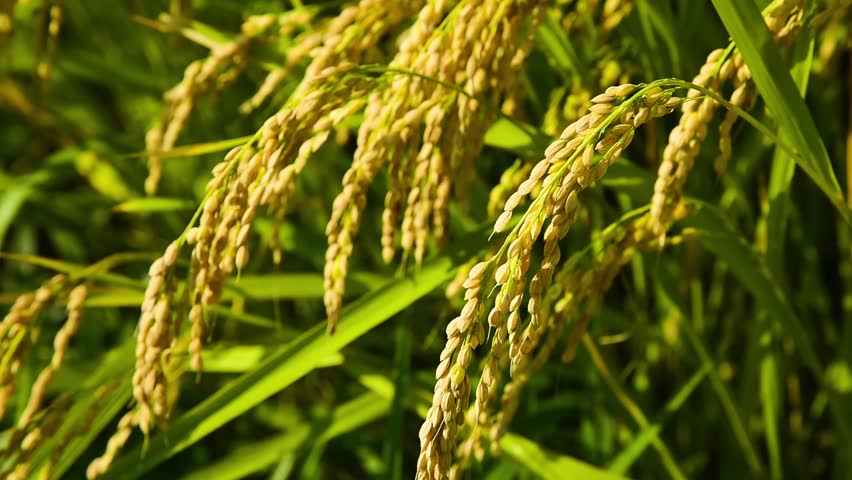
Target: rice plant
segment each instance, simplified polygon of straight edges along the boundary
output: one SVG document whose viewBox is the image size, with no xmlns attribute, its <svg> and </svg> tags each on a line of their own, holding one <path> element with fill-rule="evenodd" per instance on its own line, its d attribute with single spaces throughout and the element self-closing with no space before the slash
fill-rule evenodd
<svg viewBox="0 0 852 480">
<path fill-rule="evenodd" d="M 9 479 L 264 478 L 571 479 L 670 478 L 847 478 L 852 468 L 852 40 L 852 3 L 848 0 L 439 0 L 74 2 L 57 0 L 0 1 L 0 160 L 0 423 L 0 477 Z"/>
</svg>

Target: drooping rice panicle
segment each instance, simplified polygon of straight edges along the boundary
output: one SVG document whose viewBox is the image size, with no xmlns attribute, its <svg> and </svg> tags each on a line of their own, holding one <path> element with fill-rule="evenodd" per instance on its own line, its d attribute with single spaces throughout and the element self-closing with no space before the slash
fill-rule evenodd
<svg viewBox="0 0 852 480">
<path fill-rule="evenodd" d="M 533 343 L 538 341 L 545 323 L 541 317 L 542 292 L 549 287 L 560 256 L 558 241 L 566 235 L 579 206 L 578 193 L 602 176 L 610 165 L 632 141 L 636 128 L 652 119 L 668 114 L 682 102 L 671 90 L 655 86 L 641 88 L 628 84 L 612 88 L 594 98 L 589 113 L 565 129 L 561 137 L 546 150 L 544 159 L 534 166 L 529 176 L 507 200 L 494 228 L 496 234 L 508 228 L 514 210 L 536 187 L 541 189 L 517 225 L 510 232 L 498 254 L 472 268 L 464 287 L 466 303 L 460 315 L 447 326 L 447 340 L 436 375 L 436 383 L 432 406 L 420 431 L 421 449 L 418 471 L 419 478 L 441 478 L 449 474 L 458 429 L 463 425 L 470 392 L 467 373 L 473 351 L 484 339 L 484 325 L 480 318 L 485 311 L 489 284 L 494 286 L 494 304 L 487 316 L 488 325 L 495 330 L 491 343 L 491 353 L 486 360 L 476 394 L 475 419 L 479 420 L 478 412 L 485 412 L 496 391 L 501 369 L 498 364 L 506 347 L 512 369 L 529 354 Z M 529 272 L 532 246 L 543 232 L 544 256 L 537 272 Z M 521 308 L 528 289 L 527 309 L 530 317 L 528 324 L 524 325 Z"/>
<path fill-rule="evenodd" d="M 48 366 L 44 368 L 32 386 L 28 402 L 18 420 L 18 428 L 26 428 L 36 413 L 41 409 L 48 383 L 51 381 L 62 364 L 69 347 L 70 341 L 78 331 L 84 310 L 84 304 L 89 288 L 87 284 L 81 284 L 72 289 L 68 296 L 67 311 L 67 318 L 65 323 L 56 335 L 53 346 L 54 351 Z"/>
<path fill-rule="evenodd" d="M 7 314 L 0 323 L 0 350 L 4 356 L 3 369 L 0 373 L 0 419 L 4 418 L 8 404 L 15 392 L 16 379 L 27 354 L 35 341 L 38 337 L 39 327 L 35 322 L 36 318 L 48 307 L 68 282 L 67 275 L 59 274 L 51 278 L 34 292 L 25 294 L 18 297 Z"/>
<path fill-rule="evenodd" d="M 60 436 L 58 440 L 55 448 L 40 470 L 39 475 L 39 480 L 47 480 L 54 477 L 55 469 L 67 447 L 74 439 L 84 437 L 93 427 L 94 422 L 100 412 L 104 402 L 109 395 L 116 391 L 119 386 L 119 382 L 113 382 L 100 386 L 94 393 L 92 403 L 81 420 L 74 428 L 70 429 Z"/>
<path fill-rule="evenodd" d="M 671 220 L 671 215 L 681 201 L 683 188 L 690 170 L 701 149 L 709 125 L 719 104 L 711 98 L 705 96 L 696 90 L 691 90 L 678 125 L 671 132 L 658 171 L 658 177 L 655 184 L 651 210 L 654 230 L 662 236 Z M 747 105 L 754 93 L 750 80 L 751 76 L 738 51 L 727 57 L 724 49 L 717 49 L 709 54 L 698 75 L 693 79 L 692 83 L 719 92 L 723 83 L 735 78 L 735 89 L 731 99 L 739 106 Z M 794 35 L 801 24 L 802 0 L 778 0 L 765 18 L 767 26 L 776 38 L 785 42 Z M 720 128 L 720 155 L 717 159 L 718 168 L 723 168 L 731 154 L 730 133 L 736 114 L 728 113 Z"/>
<path fill-rule="evenodd" d="M 6 463 L 0 467 L 0 476 L 5 479 L 14 480 L 29 480 L 32 476 L 34 467 L 33 462 L 34 454 L 38 447 L 56 434 L 66 416 L 69 397 L 65 396 L 58 399 L 48 408 L 37 422 L 32 422 L 24 429 L 17 429 L 13 431 L 10 440 L 14 443 L 10 443 L 15 452 L 14 462 Z"/>
<path fill-rule="evenodd" d="M 114 434 L 109 438 L 105 452 L 100 456 L 91 461 L 87 468 L 86 475 L 89 480 L 94 479 L 105 473 L 129 438 L 133 431 L 139 424 L 139 409 L 133 409 L 122 416 L 118 423 L 118 428 Z"/>
<path fill-rule="evenodd" d="M 429 105 L 425 103 L 404 115 L 406 97 L 426 101 L 414 91 L 410 91 L 411 85 L 417 83 L 417 79 L 409 76 L 392 76 L 386 88 L 371 94 L 368 101 L 363 122 L 358 132 L 358 145 L 351 166 L 343 178 L 343 190 L 334 200 L 331 217 L 326 228 L 328 243 L 324 273 L 325 291 L 324 300 L 329 322 L 329 331 L 333 331 L 340 311 L 352 245 L 352 238 L 356 235 L 361 221 L 360 217 L 366 202 L 366 190 L 373 181 L 385 161 L 390 162 L 391 175 L 400 176 L 397 160 L 404 155 L 402 138 L 411 136 L 416 125 L 421 119 Z M 418 66 L 423 70 L 426 59 L 416 53 L 427 42 L 443 18 L 446 6 L 441 2 L 429 2 L 420 11 L 412 27 L 404 34 L 398 54 L 390 64 L 391 68 L 398 68 L 417 71 Z M 392 176 L 390 188 L 393 193 L 395 181 Z"/>
<path fill-rule="evenodd" d="M 206 307 L 218 301 L 225 280 L 234 270 L 244 268 L 249 260 L 248 240 L 252 224 L 260 209 L 265 208 L 279 220 L 285 212 L 299 175 L 311 156 L 326 140 L 333 127 L 363 107 L 373 80 L 359 75 L 350 75 L 351 65 L 344 64 L 321 73 L 304 94 L 267 121 L 253 144 L 233 149 L 214 170 L 198 226 L 188 231 L 187 242 L 193 245 L 189 318 L 192 324 L 190 348 L 194 370 L 201 370 L 200 353 Z M 338 82 L 328 82 L 328 78 L 337 78 Z"/>
<path fill-rule="evenodd" d="M 133 377 L 133 395 L 138 405 L 138 425 L 146 435 L 155 424 L 163 424 L 168 420 L 175 397 L 176 386 L 170 384 L 169 369 L 174 367 L 171 361 L 173 342 L 179 334 L 175 329 L 175 318 L 173 311 L 175 304 L 175 274 L 174 269 L 178 258 L 180 246 L 174 241 L 166 250 L 163 256 L 154 261 L 149 270 L 149 280 L 141 308 L 141 313 L 137 330 L 136 362 Z"/>
<path fill-rule="evenodd" d="M 184 72 L 182 80 L 163 95 L 165 105 L 159 119 L 146 135 L 145 142 L 148 153 L 148 166 L 149 172 L 145 182 L 145 191 L 149 194 L 156 193 L 162 172 L 162 155 L 174 147 L 201 95 L 211 91 L 220 91 L 234 82 L 246 67 L 246 53 L 251 44 L 260 37 L 267 34 L 277 22 L 274 15 L 251 16 L 242 25 L 242 33 L 230 42 L 212 45 L 210 57 L 190 63 Z"/>
<path fill-rule="evenodd" d="M 353 238 L 359 226 L 365 190 L 386 161 L 390 179 L 383 215 L 382 256 L 388 262 L 394 257 L 397 235 L 405 258 L 411 255 L 418 264 L 424 258 L 428 239 L 433 237 L 440 243 L 446 238 L 448 209 L 452 188 L 459 189 L 473 173 L 473 160 L 481 149 L 486 127 L 494 114 L 479 104 L 483 97 L 495 103 L 513 83 L 507 81 L 519 67 L 531 44 L 529 40 L 541 11 L 535 2 L 492 2 L 476 3 L 460 2 L 437 30 L 449 6 L 443 2 L 431 2 L 426 5 L 405 37 L 388 74 L 398 77 L 390 81 L 385 92 L 374 95 L 361 128 L 353 166 L 344 178 L 344 191 L 335 201 L 335 208 L 326 233 L 329 240 L 325 271 L 326 285 L 325 304 L 332 331 L 339 315 Z M 417 76 L 398 74 L 395 69 L 413 71 Z M 422 121 L 424 125 L 423 135 L 418 132 Z"/>
<path fill-rule="evenodd" d="M 36 76 L 43 85 L 49 79 L 53 61 L 57 52 L 60 32 L 64 17 L 63 8 L 57 4 L 53 4 L 47 10 L 48 20 L 47 24 L 46 37 L 41 43 L 44 45 L 36 66 Z"/>
<path fill-rule="evenodd" d="M 500 441 L 519 406 L 519 395 L 532 375 L 548 360 L 566 328 L 572 329 L 562 360 L 566 362 L 573 358 L 575 349 L 586 330 L 589 321 L 621 268 L 628 263 L 637 251 L 655 250 L 661 248 L 658 237 L 652 232 L 649 214 L 644 214 L 624 225 L 616 225 L 604 233 L 603 244 L 599 252 L 579 252 L 577 257 L 565 263 L 556 274 L 551 286 L 546 292 L 543 310 L 550 313 L 548 322 L 537 335 L 524 334 L 531 340 L 530 352 L 535 354 L 522 357 L 516 366 L 511 379 L 507 383 L 500 398 L 500 408 L 493 415 L 488 434 L 492 451 L 498 450 Z M 685 208 L 675 213 L 677 219 L 683 218 L 687 213 Z M 472 436 L 470 440 L 475 441 L 476 437 Z"/>
<path fill-rule="evenodd" d="M 166 107 L 160 120 L 147 134 L 146 144 L 149 155 L 149 176 L 146 182 L 146 191 L 154 193 L 162 171 L 162 158 L 155 153 L 171 151 L 200 95 L 210 91 L 220 91 L 235 81 L 246 67 L 246 58 L 249 47 L 267 37 L 288 38 L 293 36 L 297 28 L 308 24 L 314 20 L 317 11 L 311 9 L 300 9 L 280 15 L 263 15 L 251 16 L 244 22 L 241 35 L 227 44 L 214 46 L 208 58 L 194 62 L 187 67 L 183 80 L 164 95 Z M 396 27 L 418 8 L 422 1 L 397 1 L 361 0 L 344 8 L 341 13 L 323 25 L 295 36 L 282 64 L 269 72 L 255 95 L 245 101 L 239 108 L 246 115 L 262 104 L 291 71 L 310 58 L 304 78 L 294 96 L 300 96 L 316 76 L 342 62 L 357 64 L 368 51 L 388 32 Z"/>
</svg>

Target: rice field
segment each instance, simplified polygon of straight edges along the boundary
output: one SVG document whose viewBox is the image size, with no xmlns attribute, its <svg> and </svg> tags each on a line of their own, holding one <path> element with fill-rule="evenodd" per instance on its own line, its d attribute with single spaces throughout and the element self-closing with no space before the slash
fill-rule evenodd
<svg viewBox="0 0 852 480">
<path fill-rule="evenodd" d="M 0 8 L 0 478 L 350 479 L 848 479 L 852 466 L 852 5 L 849 0 L 247 0 L 66 1 L 3 0 Z"/>
</svg>

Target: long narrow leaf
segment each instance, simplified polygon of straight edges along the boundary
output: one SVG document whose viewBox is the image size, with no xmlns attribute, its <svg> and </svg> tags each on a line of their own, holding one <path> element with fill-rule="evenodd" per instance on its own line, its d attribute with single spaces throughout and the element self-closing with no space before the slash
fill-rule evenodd
<svg viewBox="0 0 852 480">
<path fill-rule="evenodd" d="M 230 454 L 182 478 L 182 480 L 204 480 L 209 479 L 224 480 L 239 479 L 267 468 L 288 454 L 292 454 L 309 441 L 327 441 L 367 424 L 387 414 L 391 401 L 373 392 L 368 392 L 336 408 L 327 419 L 319 421 L 317 425 L 302 424 L 290 429 L 287 433 L 264 440 L 239 446 Z"/>
<path fill-rule="evenodd" d="M 386 471 L 385 478 L 392 480 L 401 480 L 403 476 L 403 457 L 404 433 L 405 397 L 409 387 L 410 375 L 411 352 L 413 345 L 413 334 L 411 330 L 411 323 L 407 317 L 396 326 L 397 331 L 395 336 L 394 381 L 394 392 L 390 415 L 388 438 L 386 445 L 385 458 Z"/>
<path fill-rule="evenodd" d="M 588 480 L 623 480 L 625 477 L 596 468 L 588 464 L 567 456 L 555 454 L 541 447 L 530 440 L 515 434 L 508 433 L 504 437 L 500 444 L 505 454 L 534 474 L 539 478 L 550 480 L 579 479 Z"/>
<path fill-rule="evenodd" d="M 673 414 L 678 411 L 704 378 L 710 369 L 709 365 L 704 365 L 690 378 L 666 404 L 656 420 L 641 430 L 634 438 L 610 464 L 609 468 L 617 472 L 626 471 L 661 432 L 664 425 Z"/>
<path fill-rule="evenodd" d="M 764 327 L 761 332 L 760 387 L 762 411 L 766 434 L 766 445 L 769 456 L 770 473 L 773 480 L 783 479 L 782 454 L 782 443 L 780 437 L 780 423 L 782 410 L 781 381 L 778 356 L 778 349 L 774 348 L 777 329 L 765 313 L 759 322 Z M 787 220 L 792 205 L 790 187 L 795 173 L 795 159 L 778 147 L 775 152 L 770 178 L 767 205 L 765 217 L 766 261 L 768 268 L 778 281 L 782 282 L 784 254 Z M 804 99 L 814 57 L 814 31 L 804 26 L 793 47 L 793 64 L 791 74 L 798 88 L 799 93 Z"/>
</svg>

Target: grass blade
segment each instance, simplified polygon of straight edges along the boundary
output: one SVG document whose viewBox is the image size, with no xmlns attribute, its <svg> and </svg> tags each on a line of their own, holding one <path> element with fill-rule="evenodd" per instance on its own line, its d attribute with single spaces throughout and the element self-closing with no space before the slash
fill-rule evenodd
<svg viewBox="0 0 852 480">
<path fill-rule="evenodd" d="M 19 211 L 37 186 L 48 180 L 51 176 L 50 172 L 46 171 L 39 171 L 22 179 L 0 178 L 5 191 L 0 197 L 0 249 L 2 249 L 7 232 L 12 225 Z"/>
<path fill-rule="evenodd" d="M 528 158 L 535 158 L 540 156 L 548 144 L 549 138 L 533 127 L 526 125 L 521 126 L 520 122 L 510 121 L 504 118 L 500 118 L 493 123 L 486 133 L 485 138 L 485 144 L 497 148 L 509 151 Z"/>
<path fill-rule="evenodd" d="M 543 448 L 534 442 L 516 434 L 508 433 L 503 438 L 500 444 L 504 453 L 509 457 L 539 478 L 549 480 L 563 480 L 569 478 L 588 480 L 625 480 L 620 475 L 597 468 L 573 458 L 563 455 L 558 455 Z"/>
<path fill-rule="evenodd" d="M 780 428 L 779 421 L 783 410 L 781 404 L 781 394 L 780 375 L 777 354 L 774 348 L 772 336 L 767 333 L 764 339 L 762 357 L 760 361 L 760 396 L 763 407 L 762 411 L 765 429 L 766 444 L 769 455 L 770 475 L 773 480 L 779 480 L 783 478 L 783 473 L 781 451 Z"/>
<path fill-rule="evenodd" d="M 196 201 L 176 198 L 152 197 L 146 197 L 142 198 L 137 198 L 125 201 L 113 207 L 113 212 L 126 213 L 141 213 L 164 212 L 171 212 L 193 210 L 197 207 Z"/>
<path fill-rule="evenodd" d="M 787 218 L 790 210 L 790 186 L 794 177 L 795 165 L 795 160 L 781 148 L 776 148 L 770 176 L 767 208 L 765 217 L 766 227 L 766 248 L 767 264 L 772 272 L 776 275 L 780 275 L 782 262 Z M 797 86 L 800 96 L 804 98 L 807 88 L 809 76 L 813 61 L 814 49 L 813 31 L 805 26 L 793 49 L 794 63 L 791 73 Z M 782 132 L 781 138 L 786 142 L 792 140 Z"/>
<path fill-rule="evenodd" d="M 187 145 L 178 146 L 163 152 L 149 152 L 145 151 L 136 153 L 126 154 L 123 156 L 130 157 L 147 157 L 155 154 L 159 157 L 164 158 L 187 157 L 192 157 L 225 151 L 235 147 L 243 145 L 251 141 L 254 135 L 245 136 L 220 140 Z"/>
<path fill-rule="evenodd" d="M 759 363 L 760 379 L 760 393 L 767 451 L 769 457 L 770 475 L 773 480 L 782 480 L 783 474 L 779 417 L 783 411 L 778 353 L 775 343 L 776 329 L 765 313 L 759 322 L 763 327 L 760 340 L 761 348 L 761 358 Z M 776 148 L 769 183 L 768 198 L 765 215 L 765 249 L 767 266 L 778 282 L 783 282 L 784 247 L 786 238 L 787 221 L 791 208 L 791 185 L 795 170 L 795 160 L 780 148 Z M 793 47 L 793 64 L 791 74 L 798 88 L 799 93 L 804 99 L 814 57 L 814 31 L 804 26 Z M 785 141 L 791 140 L 782 134 Z"/>
<path fill-rule="evenodd" d="M 380 418 L 387 414 L 391 401 L 373 392 L 368 392 L 336 408 L 327 419 L 319 421 L 317 425 L 302 424 L 290 429 L 287 433 L 261 441 L 240 446 L 221 459 L 182 477 L 182 480 L 201 480 L 214 478 L 218 480 L 238 479 L 266 469 L 289 454 L 295 453 L 309 442 L 324 442 L 359 428 Z"/>
<path fill-rule="evenodd" d="M 404 318 L 396 327 L 394 367 L 394 394 L 391 406 L 388 437 L 385 454 L 386 478 L 390 480 L 401 480 L 403 476 L 403 454 L 402 447 L 404 440 L 405 395 L 408 390 L 410 379 L 411 352 L 413 344 L 413 334 L 411 328 L 411 323 L 408 318 Z"/>
<path fill-rule="evenodd" d="M 220 345 L 202 351 L 202 356 L 205 373 L 242 373 L 250 370 L 262 363 L 264 359 L 268 357 L 272 349 L 271 345 L 257 345 L 239 344 L 231 346 Z M 317 368 L 341 365 L 345 358 L 339 352 L 318 360 Z"/>
</svg>

